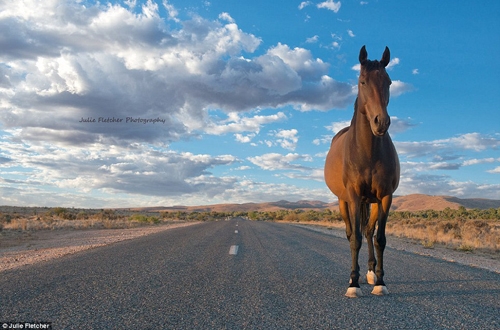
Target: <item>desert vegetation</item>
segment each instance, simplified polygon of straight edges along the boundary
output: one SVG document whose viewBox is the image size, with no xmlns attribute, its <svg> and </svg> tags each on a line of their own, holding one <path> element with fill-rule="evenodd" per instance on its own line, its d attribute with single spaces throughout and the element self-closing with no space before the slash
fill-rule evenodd
<svg viewBox="0 0 500 330">
<path fill-rule="evenodd" d="M 114 209 L 80 209 L 56 207 L 54 208 L 39 208 L 5 207 L 0 207 L 0 230 L 19 230 L 23 231 L 34 230 L 51 230 L 67 228 L 79 229 L 102 228 L 106 229 L 121 228 L 131 228 L 146 225 L 156 224 L 164 222 L 159 213 L 143 213 L 126 210 Z"/>
<path fill-rule="evenodd" d="M 198 221 L 214 221 L 223 220 L 233 217 L 243 217 L 255 221 L 270 221 L 299 223 L 344 228 L 344 223 L 338 211 L 327 209 L 283 209 L 272 211 L 238 211 L 226 212 L 208 211 L 204 212 L 192 211 L 165 211 L 161 210 L 150 212 L 128 209 L 79 209 L 55 207 L 51 208 L 9 207 L 0 207 L 0 230 L 13 231 L 55 230 L 65 228 L 81 229 L 100 228 L 106 229 L 117 228 L 130 228 L 148 225 L 156 225 L 164 223 Z M 462 206 L 457 209 L 446 208 L 442 210 L 406 211 L 395 211 L 390 213 L 387 225 L 387 234 L 415 240 L 427 248 L 432 248 L 439 244 L 465 251 L 471 251 L 482 249 L 496 252 L 500 251 L 500 208 L 480 209 L 467 209 Z"/>
<path fill-rule="evenodd" d="M 419 240 L 425 247 L 432 248 L 437 244 L 443 244 L 464 251 L 472 251 L 476 249 L 483 249 L 495 251 L 500 251 L 500 209 L 467 209 L 461 205 L 457 210 L 446 208 L 441 211 L 436 211 L 432 210 L 413 212 L 395 212 L 391 213 L 387 226 L 388 233 L 399 237 L 404 237 Z"/>
</svg>

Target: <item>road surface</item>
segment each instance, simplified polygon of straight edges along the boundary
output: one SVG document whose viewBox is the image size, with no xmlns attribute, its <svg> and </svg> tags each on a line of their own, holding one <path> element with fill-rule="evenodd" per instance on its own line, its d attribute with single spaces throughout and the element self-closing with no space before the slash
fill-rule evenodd
<svg viewBox="0 0 500 330">
<path fill-rule="evenodd" d="M 0 322 L 18 322 L 39 321 L 52 322 L 53 329 L 353 329 L 500 329 L 500 274 L 392 249 L 386 248 L 385 280 L 391 295 L 383 297 L 369 295 L 371 285 L 361 284 L 365 296 L 356 300 L 344 297 L 350 274 L 350 252 L 347 240 L 291 225 L 233 219 L 228 221 L 210 222 L 167 231 L 86 251 L 54 260 L 4 272 L 0 276 Z M 366 243 L 360 257 L 361 272 L 366 273 Z"/>
</svg>

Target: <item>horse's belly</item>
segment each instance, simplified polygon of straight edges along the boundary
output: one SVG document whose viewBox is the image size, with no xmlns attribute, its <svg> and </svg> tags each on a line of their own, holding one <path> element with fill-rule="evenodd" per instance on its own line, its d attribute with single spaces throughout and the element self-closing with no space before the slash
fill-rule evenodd
<svg viewBox="0 0 500 330">
<path fill-rule="evenodd" d="M 341 135 L 334 139 L 332 143 L 329 151 L 326 158 L 324 171 L 325 181 L 330 190 L 340 199 L 345 199 L 344 195 L 346 190 L 343 181 L 343 173 L 344 169 L 343 160 L 343 153 L 344 139 L 345 135 Z"/>
</svg>

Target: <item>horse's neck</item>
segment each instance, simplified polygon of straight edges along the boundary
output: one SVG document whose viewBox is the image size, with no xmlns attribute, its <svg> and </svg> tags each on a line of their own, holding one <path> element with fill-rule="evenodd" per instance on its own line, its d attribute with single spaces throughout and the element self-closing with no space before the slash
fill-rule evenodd
<svg viewBox="0 0 500 330">
<path fill-rule="evenodd" d="M 351 126 L 350 130 L 352 133 L 351 137 L 358 150 L 371 153 L 374 142 L 374 136 L 371 130 L 370 124 L 367 117 L 361 111 L 357 98 L 355 104 L 355 109 L 353 117 L 351 122 Z"/>
</svg>

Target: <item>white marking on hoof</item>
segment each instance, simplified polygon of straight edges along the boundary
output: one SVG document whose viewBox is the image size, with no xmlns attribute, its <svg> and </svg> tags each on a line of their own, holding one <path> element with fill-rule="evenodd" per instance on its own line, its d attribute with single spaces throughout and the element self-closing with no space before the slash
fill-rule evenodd
<svg viewBox="0 0 500 330">
<path fill-rule="evenodd" d="M 368 284 L 375 285 L 377 278 L 376 274 L 372 271 L 368 271 L 366 276 L 367 282 Z"/>
<path fill-rule="evenodd" d="M 345 296 L 351 298 L 356 298 L 364 296 L 360 288 L 354 287 L 349 287 L 346 292 Z"/>
<path fill-rule="evenodd" d="M 389 293 L 388 289 L 383 285 L 375 285 L 371 293 L 375 295 L 383 296 L 384 295 L 388 295 Z"/>
</svg>

